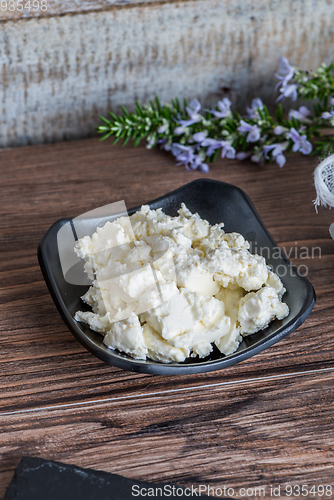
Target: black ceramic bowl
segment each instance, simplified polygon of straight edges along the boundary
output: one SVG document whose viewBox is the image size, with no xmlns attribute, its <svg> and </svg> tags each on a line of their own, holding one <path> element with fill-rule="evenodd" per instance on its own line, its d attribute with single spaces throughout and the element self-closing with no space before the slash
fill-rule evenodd
<svg viewBox="0 0 334 500">
<path fill-rule="evenodd" d="M 133 359 L 125 354 L 107 348 L 103 343 L 103 337 L 84 324 L 76 322 L 73 317 L 77 310 L 84 309 L 80 297 L 87 291 L 88 285 L 71 285 L 64 278 L 58 251 L 57 236 L 59 229 L 73 219 L 62 219 L 54 223 L 42 239 L 38 249 L 39 262 L 46 282 L 53 299 L 63 319 L 71 332 L 90 352 L 107 363 L 123 369 L 155 374 L 183 374 L 205 372 L 221 369 L 246 359 L 269 347 L 293 331 L 303 323 L 310 313 L 315 303 L 315 293 L 311 284 L 305 277 L 301 276 L 289 260 L 282 254 L 260 218 L 247 195 L 240 189 L 232 185 L 217 181 L 206 179 L 192 182 L 147 204 L 153 209 L 162 208 L 165 213 L 174 216 L 183 201 L 192 212 L 198 212 L 200 216 L 213 224 L 224 222 L 226 232 L 239 232 L 251 243 L 251 252 L 263 255 L 274 272 L 279 275 L 286 289 L 283 299 L 289 306 L 290 314 L 282 320 L 274 320 L 268 328 L 245 338 L 235 353 L 226 356 L 215 350 L 205 359 L 192 358 L 180 363 L 171 363 L 165 364 L 149 360 L 143 361 Z M 107 219 L 103 217 L 99 220 L 93 219 L 86 221 L 91 233 L 99 226 L 103 226 Z M 135 207 L 127 212 L 131 215 L 141 207 Z"/>
</svg>

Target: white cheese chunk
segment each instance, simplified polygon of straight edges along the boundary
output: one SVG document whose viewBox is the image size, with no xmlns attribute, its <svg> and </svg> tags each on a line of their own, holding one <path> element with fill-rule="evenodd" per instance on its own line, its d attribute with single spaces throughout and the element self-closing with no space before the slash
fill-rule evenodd
<svg viewBox="0 0 334 500">
<path fill-rule="evenodd" d="M 175 218 L 166 214 L 160 209 L 152 210 L 146 205 L 129 217 L 122 217 L 96 230 L 92 237 L 86 236 L 77 241 L 75 248 L 76 254 L 85 260 L 85 269 L 93 283 L 81 299 L 92 308 L 92 312 L 77 312 L 74 319 L 86 323 L 94 330 L 104 335 L 104 343 L 111 349 L 117 349 L 137 359 L 150 359 L 164 363 L 184 361 L 188 356 L 204 358 L 211 353 L 215 344 L 222 354 L 228 355 L 236 351 L 244 335 L 249 335 L 267 327 L 274 318 L 282 319 L 288 315 L 289 309 L 281 300 L 285 289 L 279 277 L 268 269 L 264 257 L 250 253 L 249 244 L 240 233 L 224 233 L 224 223 L 212 225 L 197 214 L 192 214 L 183 203 Z"/>
<path fill-rule="evenodd" d="M 78 240 L 75 246 L 75 250 L 78 256 L 83 258 L 89 255 L 93 255 L 110 248 L 116 247 L 123 244 L 128 243 L 134 240 L 134 236 L 131 223 L 128 217 L 122 217 L 113 222 L 107 222 L 102 228 L 98 227 L 96 231 L 92 236 L 93 237 L 86 236 Z"/>
<path fill-rule="evenodd" d="M 247 291 L 257 290 L 265 283 L 268 278 L 268 269 L 264 257 L 257 255 L 252 255 L 247 251 L 243 251 L 240 260 L 243 266 L 242 271 L 236 281 L 239 285 Z"/>
<path fill-rule="evenodd" d="M 189 355 L 189 351 L 185 348 L 178 348 L 172 345 L 162 338 L 160 334 L 153 329 L 148 323 L 145 323 L 143 327 L 143 334 L 145 345 L 148 351 L 148 357 L 153 360 L 168 363 L 173 362 L 181 362 L 185 360 Z"/>
<path fill-rule="evenodd" d="M 87 323 L 93 330 L 101 334 L 105 334 L 109 331 L 111 326 L 110 315 L 111 314 L 107 313 L 103 316 L 99 314 L 86 311 L 85 312 L 81 311 L 77 311 L 74 317 L 75 320 Z"/>
<path fill-rule="evenodd" d="M 188 268 L 182 272 L 177 273 L 177 283 L 179 287 L 182 287 L 192 292 L 196 292 L 203 295 L 209 296 L 213 296 L 218 292 L 220 288 L 220 284 L 215 280 L 213 275 L 209 272 L 205 272 L 203 269 L 194 267 L 192 268 Z"/>
<path fill-rule="evenodd" d="M 266 285 L 270 286 L 275 289 L 279 298 L 280 298 L 280 300 L 286 291 L 281 280 L 278 275 L 271 271 L 269 271 L 267 280 L 265 284 Z"/>
<path fill-rule="evenodd" d="M 275 289 L 270 286 L 266 286 L 258 291 L 249 293 L 239 301 L 238 319 L 240 324 L 242 334 L 249 334 L 254 333 L 267 327 L 272 320 L 276 318 L 280 320 L 287 316 L 289 312 L 288 306 L 280 300 Z"/>
<path fill-rule="evenodd" d="M 240 332 L 240 327 L 236 327 L 234 324 L 233 327 L 229 330 L 228 334 L 222 337 L 218 342 L 216 341 L 215 343 L 220 351 L 221 352 L 226 355 L 228 355 L 234 353 L 237 349 L 242 339 L 242 336 Z"/>
<path fill-rule="evenodd" d="M 112 349 L 117 349 L 122 352 L 128 354 L 137 359 L 146 359 L 148 351 L 144 340 L 142 327 L 137 316 L 133 314 L 128 318 L 122 321 L 112 323 L 108 332 L 105 336 L 103 341 L 106 346 Z"/>
<path fill-rule="evenodd" d="M 153 309 L 143 313 L 140 317 L 141 321 L 145 321 L 165 339 L 170 340 L 179 335 L 190 331 L 193 327 L 194 321 L 193 310 L 184 294 L 179 292 L 172 296 L 169 301 L 164 302 L 163 304 Z"/>
</svg>

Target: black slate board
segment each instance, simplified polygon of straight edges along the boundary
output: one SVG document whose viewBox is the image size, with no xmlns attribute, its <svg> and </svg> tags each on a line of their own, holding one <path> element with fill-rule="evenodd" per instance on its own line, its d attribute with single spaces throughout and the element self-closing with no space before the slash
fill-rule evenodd
<svg viewBox="0 0 334 500">
<path fill-rule="evenodd" d="M 137 498 L 152 498 L 156 499 L 171 498 L 183 499 L 196 498 L 196 493 L 191 494 L 191 489 L 187 490 L 171 483 L 150 483 L 132 480 L 119 475 L 79 467 L 34 457 L 23 457 L 15 472 L 13 479 L 7 490 L 4 500 L 133 500 Z M 204 499 L 212 498 L 212 496 L 197 495 Z M 224 500 L 230 500 L 225 497 L 218 497 Z M 140 492 L 143 487 L 143 496 Z M 155 488 L 161 488 L 161 492 Z"/>
</svg>

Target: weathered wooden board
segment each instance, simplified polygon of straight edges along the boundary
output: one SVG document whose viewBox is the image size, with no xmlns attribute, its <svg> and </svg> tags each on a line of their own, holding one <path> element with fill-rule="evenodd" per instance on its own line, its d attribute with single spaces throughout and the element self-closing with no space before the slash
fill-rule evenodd
<svg viewBox="0 0 334 500">
<path fill-rule="evenodd" d="M 247 162 L 220 159 L 212 166 L 208 175 L 175 166 L 172 156 L 157 149 L 149 152 L 144 146 L 134 149 L 92 139 L 50 145 L 25 147 L 0 152 L 1 189 L 0 256 L 0 499 L 3 494 L 22 455 L 28 454 L 118 473 L 133 478 L 167 481 L 189 485 L 207 484 L 216 487 L 266 487 L 266 495 L 251 498 L 270 498 L 270 485 L 329 484 L 333 477 L 333 353 L 334 243 L 327 231 L 334 217 L 331 211 L 322 209 L 316 214 L 312 201 L 315 196 L 312 174 L 317 161 L 315 157 L 291 156 L 282 170 L 275 164 L 261 166 Z M 235 184 L 246 191 L 276 241 L 291 254 L 290 258 L 296 265 L 307 264 L 309 278 L 316 290 L 317 302 L 311 315 L 299 329 L 264 352 L 233 367 L 213 373 L 178 377 L 152 376 L 123 371 L 97 360 L 74 339 L 62 321 L 47 290 L 37 260 L 36 250 L 42 236 L 52 223 L 62 217 L 75 216 L 101 205 L 124 199 L 129 208 L 148 201 L 199 177 L 207 177 Z M 309 258 L 304 258 L 303 248 L 309 248 Z M 312 257 L 312 248 L 321 248 Z"/>
<path fill-rule="evenodd" d="M 228 0 L 194 0 L 138 3 L 132 2 L 116 6 L 114 2 L 99 0 L 84 2 L 55 0 L 48 2 L 48 10 L 27 13 L 1 11 L 0 34 L 0 147 L 57 141 L 92 135 L 99 122 L 99 114 L 106 114 L 108 110 L 119 111 L 121 104 L 133 108 L 135 100 L 146 102 L 158 94 L 163 101 L 176 97 L 199 98 L 205 107 L 228 95 L 242 112 L 253 97 L 260 96 L 269 104 L 274 101 L 275 72 L 279 55 L 286 56 L 291 62 L 306 69 L 313 68 L 332 58 L 334 43 L 334 10 L 331 2 L 324 0 L 284 0 L 277 2 L 246 0 L 235 2 Z"/>
<path fill-rule="evenodd" d="M 22 455 L 30 455 L 119 474 L 134 479 L 179 484 L 189 488 L 202 485 L 212 488 L 210 496 L 219 497 L 218 489 L 233 488 L 232 498 L 273 499 L 271 488 L 281 488 L 281 499 L 291 497 L 285 493 L 287 485 L 308 487 L 326 485 L 333 486 L 334 447 L 333 426 L 333 372 L 320 375 L 301 375 L 284 379 L 241 382 L 234 387 L 202 388 L 182 393 L 168 393 L 141 398 L 67 409 L 42 411 L 26 414 L 0 416 L 0 444 L 3 454 L 0 466 L 0 496 L 9 482 L 10 474 L 18 464 Z M 332 494 L 324 497 L 310 494 L 303 498 L 332 498 Z M 241 488 L 253 490 L 252 494 L 240 494 Z"/>
</svg>

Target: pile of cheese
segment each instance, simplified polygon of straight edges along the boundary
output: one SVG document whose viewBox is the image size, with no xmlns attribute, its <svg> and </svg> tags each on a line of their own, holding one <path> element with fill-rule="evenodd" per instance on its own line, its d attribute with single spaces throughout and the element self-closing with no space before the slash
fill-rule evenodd
<svg viewBox="0 0 334 500">
<path fill-rule="evenodd" d="M 281 300 L 285 290 L 279 277 L 269 270 L 263 257 L 249 253 L 249 244 L 239 233 L 224 233 L 223 223 L 212 225 L 197 214 L 192 214 L 183 203 L 176 217 L 167 216 L 161 209 L 152 210 L 146 205 L 133 215 L 119 218 L 112 222 L 108 222 L 91 236 L 85 236 L 77 241 L 74 252 L 85 261 L 85 269 L 93 284 L 81 299 L 91 307 L 92 311 L 77 311 L 74 320 L 87 324 L 105 337 L 103 341 L 109 349 L 116 349 L 138 359 L 149 359 L 164 362 L 183 362 L 188 356 L 203 358 L 209 355 L 215 344 L 224 355 L 232 354 L 238 347 L 244 335 L 252 334 L 267 327 L 274 318 L 282 319 L 289 314 L 288 306 Z"/>
</svg>

